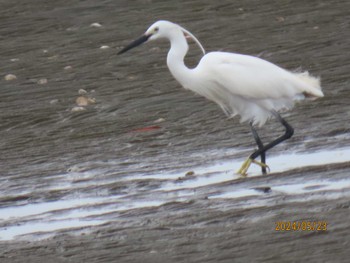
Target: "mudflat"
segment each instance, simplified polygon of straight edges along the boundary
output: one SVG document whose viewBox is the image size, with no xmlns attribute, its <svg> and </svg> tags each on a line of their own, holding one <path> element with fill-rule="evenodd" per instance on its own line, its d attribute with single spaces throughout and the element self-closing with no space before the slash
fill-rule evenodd
<svg viewBox="0 0 350 263">
<path fill-rule="evenodd" d="M 350 109 L 349 70 L 349 1 L 340 0 L 330 1 L 178 1 L 31 1 L 3 0 L 0 5 L 0 66 L 1 70 L 0 131 L 0 262 L 275 262 L 348 262 L 350 196 L 349 117 Z M 121 56 L 116 56 L 119 50 L 146 30 L 150 24 L 159 19 L 166 19 L 180 24 L 193 33 L 208 51 L 222 50 L 258 56 L 291 70 L 308 70 L 311 74 L 321 77 L 325 97 L 316 101 L 298 103 L 293 110 L 283 115 L 295 129 L 294 137 L 268 153 L 267 160 L 271 170 L 267 176 L 261 176 L 258 167 L 253 167 L 247 178 L 238 177 L 234 172 L 255 147 L 248 125 L 239 123 L 239 118 L 228 119 L 216 105 L 181 88 L 171 76 L 165 64 L 168 43 L 160 42 L 144 45 Z M 279 124 L 272 120 L 259 130 L 264 141 L 269 141 L 283 132 Z M 190 67 L 196 65 L 202 54 L 192 42 L 186 61 Z"/>
</svg>

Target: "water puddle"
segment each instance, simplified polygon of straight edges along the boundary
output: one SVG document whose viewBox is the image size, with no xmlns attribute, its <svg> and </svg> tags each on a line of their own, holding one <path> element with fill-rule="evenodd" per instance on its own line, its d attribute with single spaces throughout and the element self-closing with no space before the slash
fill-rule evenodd
<svg viewBox="0 0 350 263">
<path fill-rule="evenodd" d="M 268 157 L 268 164 L 271 170 L 270 173 L 283 172 L 299 168 L 345 162 L 350 161 L 350 148 L 343 148 L 345 149 L 328 150 L 323 152 L 307 153 L 294 153 Z M 167 191 L 171 191 L 181 189 L 188 189 L 206 186 L 209 185 L 216 184 L 240 178 L 234 171 L 237 171 L 240 167 L 244 160 L 227 161 L 207 167 L 202 167 L 193 170 L 199 175 L 184 181 L 169 182 L 162 187 L 162 190 Z M 259 166 L 252 164 L 249 170 L 249 177 L 261 175 L 261 171 Z M 178 178 L 184 175 L 184 173 L 180 174 L 174 174 L 168 175 L 164 174 L 161 178 L 158 174 L 156 177 L 147 176 L 148 179 L 154 179 L 158 178 L 167 179 L 171 179 Z M 141 179 L 143 177 L 133 177 Z"/>
<path fill-rule="evenodd" d="M 58 230 L 78 228 L 103 224 L 106 221 L 100 220 L 87 220 L 73 219 L 71 220 L 65 220 L 45 222 L 35 223 L 28 223 L 21 225 L 12 226 L 0 229 L 0 241 L 5 241 L 12 240 L 20 236 L 31 234 L 40 234 L 53 232 Z"/>
<path fill-rule="evenodd" d="M 209 187 L 223 182 L 235 180 L 241 178 L 232 171 L 238 170 L 243 160 L 235 160 L 216 163 L 211 166 L 194 168 L 194 175 L 185 176 L 186 172 L 172 173 L 162 173 L 151 175 L 126 176 L 121 178 L 115 178 L 115 182 L 125 181 L 130 182 L 135 181 L 162 180 L 160 186 L 143 192 L 142 198 L 135 198 L 138 189 L 124 195 L 115 196 L 89 197 L 79 198 L 75 197 L 70 199 L 8 207 L 0 209 L 0 241 L 12 240 L 19 236 L 36 233 L 50 233 L 64 229 L 84 227 L 98 225 L 108 222 L 105 214 L 149 207 L 158 207 L 168 202 L 181 201 L 193 195 L 193 191 L 200 187 Z M 294 153 L 268 157 L 268 163 L 271 168 L 271 173 L 288 171 L 296 168 L 346 162 L 350 161 L 350 148 L 345 148 L 311 153 Z M 350 189 L 350 179 L 330 180 L 319 180 L 311 179 L 303 183 L 286 181 L 278 184 L 270 185 L 273 193 L 281 193 L 290 195 L 346 189 Z M 241 185 L 237 184 L 229 190 L 225 189 L 209 195 L 209 199 L 232 198 L 255 198 L 267 193 L 252 188 L 242 189 Z M 252 165 L 248 176 L 260 176 L 260 167 Z M 83 175 L 94 179 L 95 174 L 85 171 Z M 96 180 L 84 181 L 84 184 L 92 184 L 96 185 Z M 56 180 L 68 180 L 63 176 L 57 176 Z M 104 180 L 99 180 L 102 186 Z M 56 184 L 61 185 L 62 181 Z"/>
</svg>

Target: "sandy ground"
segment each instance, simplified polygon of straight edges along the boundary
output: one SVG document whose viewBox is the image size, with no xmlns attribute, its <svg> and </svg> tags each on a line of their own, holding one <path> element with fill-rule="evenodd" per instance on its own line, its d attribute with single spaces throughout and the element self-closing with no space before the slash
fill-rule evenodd
<svg viewBox="0 0 350 263">
<path fill-rule="evenodd" d="M 111 1 L 4 1 L 0 2 L 0 66 L 1 70 L 0 131 L 0 262 L 299 262 L 348 262 L 350 197 L 349 119 L 350 114 L 349 69 L 349 1 L 219 1 Z M 284 115 L 296 130 L 294 138 L 268 153 L 272 173 L 261 177 L 257 169 L 247 178 L 238 178 L 233 172 L 255 146 L 247 125 L 240 124 L 238 119 L 228 120 L 217 106 L 182 89 L 172 78 L 164 64 L 168 43 L 147 44 L 120 57 L 115 54 L 157 19 L 167 19 L 179 23 L 194 33 L 208 50 L 224 50 L 256 55 L 289 69 L 301 68 L 321 77 L 326 98 L 310 103 L 300 104 L 292 111 Z M 271 122 L 260 130 L 264 141 L 268 141 L 282 133 L 277 123 Z M 282 222 L 314 225 L 317 229 L 276 230 Z M 85 96 L 95 102 L 76 110 L 80 89 L 86 90 Z M 187 63 L 194 66 L 201 54 L 192 45 Z M 6 74 L 14 74 L 17 79 L 5 80 Z"/>
</svg>

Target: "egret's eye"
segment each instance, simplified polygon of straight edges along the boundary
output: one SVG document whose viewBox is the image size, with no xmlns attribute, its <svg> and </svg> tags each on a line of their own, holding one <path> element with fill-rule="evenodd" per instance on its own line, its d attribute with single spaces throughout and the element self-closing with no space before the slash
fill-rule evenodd
<svg viewBox="0 0 350 263">
<path fill-rule="evenodd" d="M 154 30 L 155 33 L 159 31 L 159 27 L 155 27 Z"/>
</svg>

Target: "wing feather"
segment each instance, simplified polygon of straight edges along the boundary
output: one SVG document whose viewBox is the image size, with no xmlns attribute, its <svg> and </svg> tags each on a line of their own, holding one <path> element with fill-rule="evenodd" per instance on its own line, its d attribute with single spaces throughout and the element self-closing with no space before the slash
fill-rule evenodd
<svg viewBox="0 0 350 263">
<path fill-rule="evenodd" d="M 237 95 L 250 99 L 270 99 L 285 98 L 289 97 L 293 98 L 296 94 L 303 93 L 304 84 L 290 72 L 283 69 L 269 62 L 259 58 L 251 56 L 231 53 L 219 52 L 213 52 L 206 55 L 199 64 L 200 68 L 208 72 L 208 78 L 227 88 L 231 93 Z"/>
<path fill-rule="evenodd" d="M 264 124 L 271 115 L 272 110 L 278 111 L 284 109 L 289 109 L 293 107 L 295 99 L 305 97 L 304 95 L 319 97 L 323 96 L 318 79 L 311 77 L 308 73 L 296 74 L 283 69 L 269 62 L 259 58 L 251 56 L 232 53 L 220 52 L 211 52 L 204 56 L 195 70 L 198 81 L 197 85 L 189 85 L 188 88 L 201 95 L 219 104 L 226 114 L 230 116 L 241 115 L 241 121 L 245 121 L 249 120 L 260 125 Z"/>
</svg>

